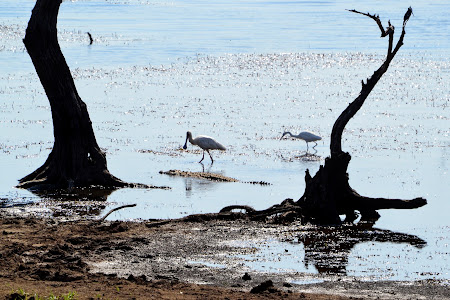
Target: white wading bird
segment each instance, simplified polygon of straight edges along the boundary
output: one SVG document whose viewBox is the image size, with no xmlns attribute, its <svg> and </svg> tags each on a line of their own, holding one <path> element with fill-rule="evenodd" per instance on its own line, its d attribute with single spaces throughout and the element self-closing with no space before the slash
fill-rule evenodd
<svg viewBox="0 0 450 300">
<path fill-rule="evenodd" d="M 280 139 L 281 140 L 284 136 L 289 134 L 291 137 L 301 139 L 305 141 L 307 145 L 307 152 L 308 150 L 308 144 L 309 142 L 313 142 L 316 144 L 312 147 L 314 148 L 317 146 L 317 142 L 315 142 L 322 139 L 322 138 L 316 134 L 309 131 L 304 131 L 300 133 L 297 135 L 293 135 L 291 132 L 287 131 L 286 132 L 285 131 Z"/>
<path fill-rule="evenodd" d="M 186 137 L 186 141 L 184 147 L 183 145 L 183 149 L 187 149 L 187 144 L 188 140 L 192 145 L 196 145 L 203 149 L 203 156 L 199 163 L 203 161 L 205 151 L 209 154 L 212 163 L 214 162 L 209 150 L 226 150 L 226 148 L 221 144 L 212 138 L 212 137 L 201 135 L 193 139 L 192 137 L 192 133 L 188 130 Z"/>
</svg>

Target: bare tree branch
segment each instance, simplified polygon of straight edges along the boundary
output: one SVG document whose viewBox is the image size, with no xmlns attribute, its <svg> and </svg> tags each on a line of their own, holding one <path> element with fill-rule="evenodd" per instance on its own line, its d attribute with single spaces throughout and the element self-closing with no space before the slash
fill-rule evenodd
<svg viewBox="0 0 450 300">
<path fill-rule="evenodd" d="M 379 15 L 372 15 L 369 13 L 365 13 L 357 11 L 354 9 L 350 10 L 346 10 L 348 11 L 364 15 L 369 17 L 373 19 L 377 24 L 381 32 L 381 37 L 385 37 L 388 33 L 387 32 L 383 27 L 381 22 L 379 18 Z"/>
<path fill-rule="evenodd" d="M 385 62 L 380 67 L 370 78 L 368 78 L 366 83 L 362 82 L 362 88 L 360 93 L 356 99 L 343 111 L 336 121 L 332 130 L 330 148 L 332 156 L 340 155 L 342 152 L 341 143 L 342 133 L 347 123 L 356 113 L 360 108 L 380 78 L 387 70 L 391 62 L 402 45 L 405 34 L 405 26 L 407 19 L 409 19 L 408 12 L 413 10 L 410 7 L 404 17 L 404 23 L 401 35 L 393 51 L 393 44 L 394 26 L 388 21 L 389 26 L 386 31 L 383 30 L 384 34 L 388 33 L 389 37 L 388 53 Z M 368 13 L 364 13 L 354 10 L 347 10 L 353 12 L 367 16 L 375 20 L 380 28 L 383 28 L 378 15 L 372 15 Z"/>
<path fill-rule="evenodd" d="M 400 37 L 395 48 L 392 53 L 392 57 L 394 57 L 400 48 L 403 44 L 403 40 L 405 35 L 405 27 L 406 23 L 404 23 L 402 30 L 401 36 Z"/>
<path fill-rule="evenodd" d="M 387 30 L 387 34 L 389 35 L 389 42 L 387 56 L 388 57 L 390 56 L 392 52 L 393 40 L 394 33 L 395 29 L 391 24 L 389 20 L 388 23 L 389 26 Z"/>
<path fill-rule="evenodd" d="M 398 41 L 396 46 L 392 52 L 393 42 L 393 36 L 395 31 L 395 27 L 388 20 L 388 26 L 385 30 L 378 15 L 368 13 L 364 13 L 353 9 L 348 11 L 364 15 L 374 20 L 377 24 L 381 32 L 381 37 L 389 36 L 389 40 L 388 51 L 387 55 L 389 60 L 393 60 L 392 59 L 403 44 L 403 40 L 405 33 L 405 28 L 406 24 L 413 13 L 412 9 L 410 6 L 404 16 L 402 32 L 401 36 Z M 363 85 L 364 87 L 364 82 Z"/>
</svg>

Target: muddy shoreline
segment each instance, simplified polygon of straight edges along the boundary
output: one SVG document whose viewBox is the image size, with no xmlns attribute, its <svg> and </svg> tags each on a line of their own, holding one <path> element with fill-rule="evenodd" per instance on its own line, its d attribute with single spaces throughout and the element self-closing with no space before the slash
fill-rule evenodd
<svg viewBox="0 0 450 300">
<path fill-rule="evenodd" d="M 177 222 L 149 228 L 145 222 L 105 222 L 99 223 L 91 221 L 63 222 L 53 219 L 22 218 L 3 216 L 0 220 L 0 255 L 2 262 L 0 269 L 0 280 L 3 284 L 0 293 L 0 299 L 7 299 L 13 290 L 22 289 L 30 293 L 47 294 L 62 294 L 75 290 L 80 299 L 102 298 L 137 299 L 161 298 L 170 299 L 180 298 L 187 299 L 209 298 L 248 299 L 296 299 L 300 298 L 313 299 L 450 299 L 449 287 L 441 282 L 433 280 L 409 282 L 364 282 L 355 278 L 332 276 L 314 278 L 307 274 L 296 274 L 285 271 L 269 273 L 257 272 L 249 269 L 238 259 L 256 249 L 236 244 L 237 242 L 258 239 L 283 239 L 295 229 L 291 226 L 277 226 L 241 220 L 237 221 Z M 259 291 L 251 290 L 269 280 L 273 283 Z M 306 282 L 320 282 L 307 284 L 295 284 L 301 277 Z"/>
</svg>

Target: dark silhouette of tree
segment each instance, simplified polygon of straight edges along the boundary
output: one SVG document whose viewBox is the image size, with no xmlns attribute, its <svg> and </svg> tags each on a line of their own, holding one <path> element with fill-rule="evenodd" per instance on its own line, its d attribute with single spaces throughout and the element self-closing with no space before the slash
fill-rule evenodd
<svg viewBox="0 0 450 300">
<path fill-rule="evenodd" d="M 341 143 L 343 131 L 348 122 L 359 110 L 379 80 L 388 69 L 391 62 L 403 44 L 406 24 L 412 12 L 410 7 L 405 14 L 401 35 L 395 46 L 393 44 L 395 29 L 388 21 L 388 27 L 384 29 L 378 15 L 373 15 L 353 10 L 349 11 L 367 16 L 375 20 L 381 31 L 381 37 L 389 37 L 388 49 L 385 61 L 366 82 L 362 81 L 361 91 L 358 96 L 341 114 L 335 122 L 332 129 L 330 146 L 331 156 L 326 158 L 324 166 L 321 166 L 315 176 L 311 177 L 307 169 L 305 177 L 306 187 L 303 195 L 296 204 L 302 208 L 303 221 L 324 224 L 337 224 L 341 222 L 339 216 L 345 213 L 347 222 L 353 222 L 357 217 L 355 210 L 360 212 L 363 220 L 372 220 L 380 217 L 376 210 L 393 208 L 402 209 L 418 208 L 426 204 L 426 200 L 422 198 L 417 198 L 410 200 L 375 198 L 365 197 L 360 195 L 350 187 L 347 168 L 351 158 L 350 154 L 342 151 Z"/>
<path fill-rule="evenodd" d="M 405 14 L 401 34 L 394 48 L 394 37 L 395 29 L 389 20 L 387 29 L 384 29 L 378 15 L 373 15 L 353 10 L 349 11 L 367 16 L 376 22 L 381 31 L 381 37 L 388 37 L 389 41 L 386 59 L 383 63 L 366 82 L 362 81 L 361 91 L 355 100 L 349 104 L 336 120 L 332 129 L 330 147 L 331 155 L 325 159 L 325 164 L 321 166 L 313 178 L 307 169 L 305 178 L 306 186 L 303 196 L 297 201 L 288 198 L 280 204 L 275 205 L 265 210 L 259 211 L 247 206 L 235 205 L 223 208 L 219 214 L 232 214 L 232 210 L 240 209 L 246 211 L 246 215 L 252 219 L 264 219 L 271 216 L 275 216 L 275 220 L 282 222 L 287 222 L 301 217 L 303 223 L 328 224 L 341 224 L 340 214 L 346 216 L 344 222 L 353 222 L 358 218 L 357 210 L 361 215 L 361 221 L 374 223 L 379 217 L 377 210 L 384 209 L 412 209 L 426 205 L 427 201 L 421 197 L 410 200 L 363 197 L 350 187 L 347 170 L 351 157 L 349 153 L 342 151 L 341 142 L 344 129 L 348 122 L 359 110 L 379 80 L 388 69 L 391 62 L 403 44 L 405 33 L 405 27 L 412 13 L 411 6 Z"/>
<path fill-rule="evenodd" d="M 85 187 L 95 185 L 114 188 L 138 185 L 124 182 L 108 172 L 106 156 L 97 143 L 86 105 L 79 96 L 69 69 L 59 45 L 57 35 L 57 18 L 60 5 L 63 0 L 37 0 L 27 27 L 25 37 L 23 41 L 50 103 L 52 115 L 54 132 L 54 144 L 52 150 L 44 164 L 35 171 L 21 179 L 18 187 L 36 190 L 69 189 L 76 187 Z"/>
</svg>

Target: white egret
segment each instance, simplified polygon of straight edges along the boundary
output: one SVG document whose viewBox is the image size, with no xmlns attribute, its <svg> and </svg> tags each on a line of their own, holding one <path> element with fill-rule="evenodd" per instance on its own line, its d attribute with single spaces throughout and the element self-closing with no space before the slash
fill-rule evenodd
<svg viewBox="0 0 450 300">
<path fill-rule="evenodd" d="M 280 140 L 286 135 L 290 135 L 291 137 L 301 139 L 305 141 L 307 145 L 307 152 L 308 150 L 308 144 L 309 142 L 313 142 L 316 144 L 312 147 L 314 148 L 318 145 L 316 141 L 323 139 L 321 137 L 314 133 L 309 131 L 305 131 L 301 132 L 297 135 L 295 135 L 288 131 L 285 131 L 280 139 Z"/>
<path fill-rule="evenodd" d="M 183 145 L 183 149 L 187 149 L 187 142 L 189 141 L 192 145 L 196 145 L 203 149 L 203 156 L 199 163 L 203 161 L 205 151 L 209 154 L 212 163 L 214 162 L 209 150 L 226 150 L 226 148 L 221 144 L 211 137 L 202 135 L 197 136 L 193 140 L 192 136 L 192 132 L 188 131 L 186 137 L 186 141 L 184 147 Z"/>
</svg>

